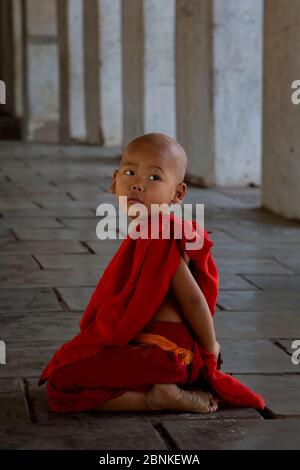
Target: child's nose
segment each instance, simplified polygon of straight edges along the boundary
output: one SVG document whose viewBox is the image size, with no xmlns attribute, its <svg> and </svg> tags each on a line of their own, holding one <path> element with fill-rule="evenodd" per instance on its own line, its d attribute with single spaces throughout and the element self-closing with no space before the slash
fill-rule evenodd
<svg viewBox="0 0 300 470">
<path fill-rule="evenodd" d="M 135 183 L 133 184 L 132 184 L 131 188 L 132 190 L 136 190 L 140 191 L 144 188 L 143 187 L 142 183 Z"/>
</svg>

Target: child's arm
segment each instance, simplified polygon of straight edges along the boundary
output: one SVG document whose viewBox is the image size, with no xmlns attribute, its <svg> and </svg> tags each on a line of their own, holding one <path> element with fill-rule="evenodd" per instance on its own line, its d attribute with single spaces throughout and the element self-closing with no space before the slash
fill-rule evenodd
<svg viewBox="0 0 300 470">
<path fill-rule="evenodd" d="M 179 266 L 170 284 L 172 291 L 182 310 L 183 315 L 191 327 L 200 344 L 209 352 L 213 352 L 218 357 L 220 347 L 218 341 L 217 343 L 212 317 L 206 300 L 201 290 L 188 267 L 185 260 L 181 257 Z"/>
</svg>

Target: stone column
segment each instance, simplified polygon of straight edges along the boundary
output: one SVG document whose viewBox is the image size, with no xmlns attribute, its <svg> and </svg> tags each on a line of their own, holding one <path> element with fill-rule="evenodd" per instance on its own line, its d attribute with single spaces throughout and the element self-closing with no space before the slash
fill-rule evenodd
<svg viewBox="0 0 300 470">
<path fill-rule="evenodd" d="M 85 142 L 87 138 L 87 129 L 85 115 L 85 92 L 84 69 L 84 20 L 83 22 L 84 9 L 83 0 L 68 0 L 67 5 L 68 44 L 69 46 L 69 59 L 68 63 L 69 71 L 69 95 L 70 139 L 72 140 Z"/>
<path fill-rule="evenodd" d="M 56 4 L 55 0 L 26 0 L 25 11 L 25 36 L 26 46 L 25 51 L 26 57 L 25 61 L 26 85 L 26 102 L 27 134 L 28 140 L 51 142 L 57 142 L 59 139 L 59 83 L 58 60 L 57 29 L 57 25 Z"/>
<path fill-rule="evenodd" d="M 151 0 L 127 0 L 122 2 L 122 64 L 123 86 L 123 141 L 125 145 L 131 140 L 141 134 L 153 132 L 161 132 L 176 137 L 175 105 L 174 46 L 174 34 L 175 0 L 162 0 L 158 2 Z"/>
<path fill-rule="evenodd" d="M 60 128 L 62 140 L 102 145 L 103 141 L 101 126 L 101 115 L 100 84 L 99 51 L 100 47 L 99 42 L 99 9 L 98 0 L 57 0 L 59 39 L 60 75 Z"/>
<path fill-rule="evenodd" d="M 59 80 L 60 84 L 59 88 L 60 98 L 60 142 L 65 143 L 69 142 L 70 128 L 69 99 L 70 80 L 69 69 L 69 54 L 68 31 L 68 0 L 57 0 L 58 32 L 59 58 Z"/>
<path fill-rule="evenodd" d="M 245 1 L 229 0 L 214 0 L 214 36 L 213 40 L 214 74 L 214 112 L 215 134 L 215 184 L 222 186 L 244 186 L 251 183 L 257 185 L 261 184 L 261 145 L 262 103 L 262 48 L 263 0 L 249 0 Z"/>
<path fill-rule="evenodd" d="M 143 0 L 128 0 L 122 3 L 122 64 L 123 86 L 123 142 L 125 145 L 135 137 L 143 133 L 144 129 L 144 68 L 143 64 L 144 42 L 144 29 Z"/>
<path fill-rule="evenodd" d="M 101 129 L 100 114 L 100 72 L 98 63 L 99 57 L 99 38 L 100 38 L 98 29 L 99 25 L 98 18 L 98 0 L 84 0 L 84 59 L 85 81 L 85 115 L 87 130 L 87 142 L 95 144 L 103 144 L 103 138 Z"/>
<path fill-rule="evenodd" d="M 175 0 L 159 0 L 159 2 L 151 0 L 144 0 L 145 48 L 144 53 L 145 80 L 144 128 L 144 132 L 160 132 L 168 134 L 172 137 L 176 137 L 175 81 L 175 36 L 174 32 L 175 14 Z"/>
<path fill-rule="evenodd" d="M 23 11 L 21 0 L 13 0 L 12 4 L 13 12 L 13 26 L 14 48 L 13 46 L 14 58 L 15 81 L 14 85 L 15 105 L 15 113 L 16 117 L 21 118 L 23 117 L 23 89 L 24 83 L 23 72 L 24 68 L 23 55 L 23 25 L 22 21 Z"/>
<path fill-rule="evenodd" d="M 121 40 L 121 0 L 98 0 L 99 10 L 99 57 L 98 61 L 99 65 L 100 81 L 100 101 L 101 119 L 104 142 L 104 146 L 117 146 L 121 145 L 122 139 L 122 87 L 121 52 L 122 47 Z"/>
<path fill-rule="evenodd" d="M 176 94 L 177 138 L 186 150 L 189 157 L 187 173 L 187 180 L 193 183 L 205 186 L 214 183 L 214 139 L 213 116 L 212 49 L 212 0 L 176 0 Z"/>
<path fill-rule="evenodd" d="M 300 104 L 293 104 L 291 96 L 294 91 L 291 87 L 293 80 L 300 80 L 300 57 L 299 53 L 300 43 L 300 2 L 296 0 L 290 0 L 287 4 L 279 0 L 265 0 L 264 38 L 264 71 L 263 94 L 263 164 L 262 203 L 264 207 L 278 214 L 291 218 L 300 219 Z"/>
</svg>

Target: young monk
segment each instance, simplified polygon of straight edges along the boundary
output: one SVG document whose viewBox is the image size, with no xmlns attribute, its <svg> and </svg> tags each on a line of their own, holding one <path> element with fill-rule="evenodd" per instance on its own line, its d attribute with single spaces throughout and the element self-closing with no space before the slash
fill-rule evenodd
<svg viewBox="0 0 300 470">
<path fill-rule="evenodd" d="M 106 268 L 93 294 L 80 322 L 80 333 L 61 347 L 55 354 L 41 374 L 38 385 L 47 382 L 47 392 L 49 405 L 52 411 L 63 413 L 91 410 L 118 411 L 176 410 L 203 413 L 216 412 L 219 401 L 237 406 L 248 406 L 263 409 L 265 405 L 263 398 L 250 390 L 233 377 L 218 371 L 219 342 L 217 342 L 212 319 L 215 309 L 218 290 L 218 273 L 210 252 L 213 245 L 204 230 L 204 243 L 200 249 L 186 247 L 186 240 L 177 240 L 172 236 L 166 240 L 138 239 L 126 238 Z M 132 204 L 138 202 L 151 214 L 151 204 L 181 204 L 188 188 L 184 180 L 188 159 L 183 148 L 173 139 L 163 134 L 153 133 L 138 137 L 126 147 L 118 168 L 113 172 L 111 189 L 119 204 L 119 196 L 127 196 L 126 212 Z M 207 391 L 208 386 L 216 396 Z"/>
<path fill-rule="evenodd" d="M 153 133 L 138 137 L 129 144 L 125 149 L 118 169 L 114 170 L 111 190 L 116 196 L 118 202 L 118 196 L 127 196 L 128 206 L 135 203 L 140 203 L 144 205 L 150 215 L 152 204 L 181 204 L 187 191 L 187 186 L 184 181 L 187 165 L 187 159 L 186 152 L 180 144 L 168 136 L 158 133 Z M 165 336 L 172 338 L 172 331 L 184 332 L 183 337 L 190 337 L 190 328 L 199 342 L 208 352 L 213 352 L 218 359 L 220 347 L 216 337 L 211 314 L 205 298 L 188 267 L 189 261 L 187 255 L 183 253 L 179 267 L 172 281 L 166 297 L 153 317 L 152 321 L 157 322 L 157 332 L 163 325 Z M 188 411 L 203 413 L 214 412 L 218 407 L 217 401 L 210 392 L 199 390 L 185 390 L 174 383 L 162 383 L 153 384 L 146 392 L 127 391 L 118 397 L 107 401 L 96 408 L 100 410 L 155 410 L 164 409 Z M 160 351 L 161 355 L 166 355 L 166 351 Z M 175 375 L 174 380 L 181 378 Z"/>
</svg>

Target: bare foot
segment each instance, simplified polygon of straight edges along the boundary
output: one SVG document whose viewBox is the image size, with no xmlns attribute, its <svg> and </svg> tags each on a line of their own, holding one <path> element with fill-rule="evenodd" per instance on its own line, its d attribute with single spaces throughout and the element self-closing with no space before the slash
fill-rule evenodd
<svg viewBox="0 0 300 470">
<path fill-rule="evenodd" d="M 175 384 L 154 384 L 146 394 L 146 401 L 150 410 L 160 410 L 164 409 L 205 413 L 215 412 L 218 407 L 217 401 L 211 393 L 200 390 L 184 390 L 180 388 Z"/>
</svg>

